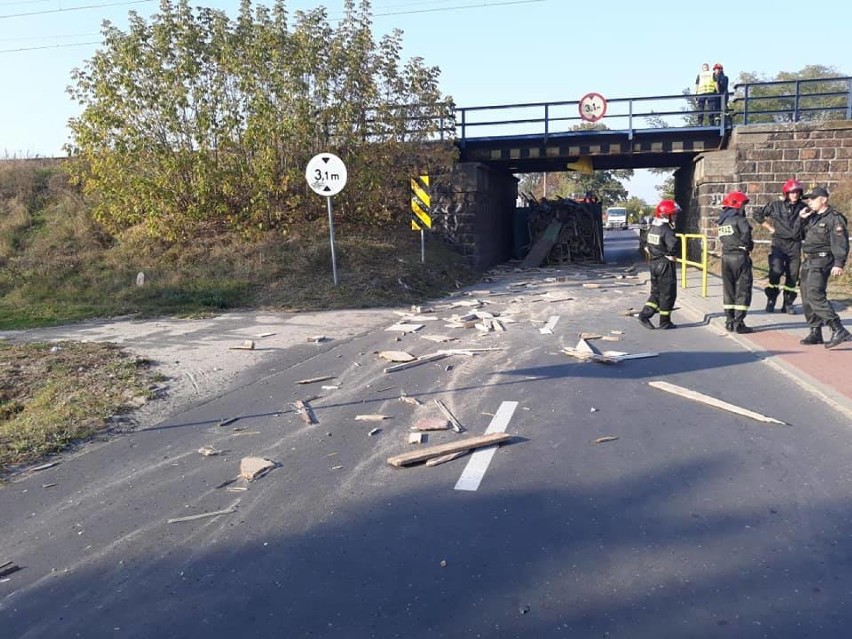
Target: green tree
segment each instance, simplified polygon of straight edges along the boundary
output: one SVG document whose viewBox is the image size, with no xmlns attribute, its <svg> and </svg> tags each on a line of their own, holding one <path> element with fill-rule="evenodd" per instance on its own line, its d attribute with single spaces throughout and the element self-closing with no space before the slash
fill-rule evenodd
<svg viewBox="0 0 852 639">
<path fill-rule="evenodd" d="M 236 20 L 215 9 L 190 7 L 188 0 L 161 0 L 159 13 L 147 21 L 132 11 L 126 33 L 105 21 L 102 46 L 86 64 L 73 72 L 69 92 L 83 108 L 81 115 L 70 121 L 72 140 L 67 149 L 76 158 L 75 177 L 94 200 L 94 216 L 113 232 L 144 223 L 151 234 L 171 240 L 189 237 L 200 228 L 232 228 L 242 232 L 279 228 L 323 216 L 325 202 L 307 190 L 303 172 L 309 158 L 320 151 L 338 152 L 347 164 L 352 183 L 338 198 L 338 215 L 365 224 L 382 224 L 406 211 L 408 177 L 412 174 L 445 170 L 454 157 L 451 145 L 423 145 L 453 125 L 449 101 L 438 89 L 440 70 L 416 58 L 403 63 L 401 32 L 393 32 L 376 43 L 371 33 L 372 10 L 370 0 L 347 0 L 345 18 L 332 29 L 324 8 L 296 12 L 292 25 L 284 0 L 276 0 L 271 9 L 242 0 Z"/>
<path fill-rule="evenodd" d="M 845 81 L 814 81 L 827 78 L 835 78 L 846 75 L 834 67 L 821 65 L 808 65 L 795 72 L 782 71 L 771 77 L 756 73 L 744 72 L 739 75 L 737 84 L 774 82 L 776 85 L 749 87 L 749 123 L 778 123 L 798 121 L 817 121 L 845 117 L 845 112 L 849 88 Z M 733 103 L 733 112 L 742 117 L 744 107 L 742 89 L 740 89 Z"/>
<path fill-rule="evenodd" d="M 633 176 L 633 169 L 616 169 L 614 170 L 599 170 L 590 175 L 586 175 L 576 172 L 569 172 L 550 174 L 553 178 L 553 187 L 548 187 L 549 192 L 559 197 L 574 198 L 580 197 L 589 192 L 596 195 L 604 207 L 626 200 L 628 196 L 628 192 L 623 182 Z"/>
</svg>

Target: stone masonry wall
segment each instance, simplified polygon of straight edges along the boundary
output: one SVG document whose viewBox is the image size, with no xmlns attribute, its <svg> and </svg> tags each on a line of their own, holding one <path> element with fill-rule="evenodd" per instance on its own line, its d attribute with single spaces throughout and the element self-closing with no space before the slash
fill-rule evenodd
<svg viewBox="0 0 852 639">
<path fill-rule="evenodd" d="M 512 218 L 517 198 L 517 179 L 510 174 L 495 171 L 481 163 L 461 163 L 456 165 L 450 175 L 436 178 L 434 182 L 432 207 L 433 227 L 452 246 L 468 259 L 472 265 L 484 268 L 506 260 L 511 256 L 512 240 Z"/>
<path fill-rule="evenodd" d="M 726 150 L 707 153 L 696 158 L 691 206 L 697 209 L 696 228 L 709 236 L 711 250 L 717 250 L 716 230 L 712 220 L 717 219 L 722 198 L 730 190 L 741 190 L 749 195 L 748 216 L 781 194 L 782 183 L 791 178 L 799 179 L 807 188 L 824 185 L 830 191 L 843 179 L 852 175 L 852 121 L 845 120 L 814 123 L 740 126 L 734 129 Z"/>
</svg>

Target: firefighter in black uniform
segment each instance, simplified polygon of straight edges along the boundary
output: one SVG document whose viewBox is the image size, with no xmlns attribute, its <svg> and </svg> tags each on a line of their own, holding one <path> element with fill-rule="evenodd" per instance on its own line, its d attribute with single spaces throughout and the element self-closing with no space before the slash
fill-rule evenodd
<svg viewBox="0 0 852 639">
<path fill-rule="evenodd" d="M 734 191 L 726 195 L 722 203 L 723 210 L 718 221 L 718 235 L 722 250 L 721 272 L 723 283 L 723 306 L 726 316 L 726 329 L 738 333 L 752 333 L 753 329 L 745 325 L 745 319 L 751 303 L 753 282 L 752 263 L 750 255 L 754 245 L 751 235 L 751 227 L 745 217 L 745 206 L 750 200 L 743 192 Z"/>
<path fill-rule="evenodd" d="M 801 261 L 801 242 L 797 235 L 798 215 L 805 206 L 802 196 L 804 190 L 802 184 L 793 178 L 785 182 L 782 187 L 783 199 L 768 203 L 758 212 L 754 214 L 754 220 L 772 233 L 771 251 L 769 257 L 769 285 L 764 289 L 767 297 L 766 312 L 774 312 L 778 296 L 783 290 L 783 303 L 781 311 L 790 314 L 795 314 L 793 303 L 797 294 L 797 284 Z M 782 274 L 785 281 L 781 284 Z"/>
<path fill-rule="evenodd" d="M 801 274 L 801 281 L 803 308 L 810 330 L 809 335 L 800 341 L 803 345 L 823 344 L 822 325 L 828 325 L 833 333 L 824 347 L 831 348 L 845 341 L 852 341 L 852 334 L 844 328 L 839 317 L 826 297 L 826 290 L 829 277 L 842 275 L 849 252 L 849 237 L 846 218 L 828 204 L 829 193 L 825 188 L 817 187 L 805 196 L 808 206 L 799 215 L 801 222 L 800 228 L 804 258 Z"/>
<path fill-rule="evenodd" d="M 677 288 L 675 263 L 677 252 L 677 240 L 674 230 L 676 216 L 681 210 L 678 204 L 671 200 L 662 200 L 656 208 L 655 217 L 647 233 L 645 249 L 650 258 L 651 291 L 649 297 L 638 316 L 640 323 L 645 327 L 651 329 L 655 328 L 650 320 L 657 311 L 660 315 L 659 329 L 673 329 L 677 326 L 671 322 L 671 314 L 676 300 Z"/>
</svg>

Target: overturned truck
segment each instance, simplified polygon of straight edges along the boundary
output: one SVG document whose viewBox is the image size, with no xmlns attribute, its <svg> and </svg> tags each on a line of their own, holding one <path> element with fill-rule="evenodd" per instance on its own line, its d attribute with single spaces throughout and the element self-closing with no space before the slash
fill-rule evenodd
<svg viewBox="0 0 852 639">
<path fill-rule="evenodd" d="M 538 200 L 529 198 L 526 206 L 517 208 L 515 225 L 516 257 L 523 260 L 524 267 L 537 267 L 543 264 L 591 263 L 602 263 L 604 258 L 602 209 L 600 203 L 593 200 L 549 199 Z M 526 227 L 526 235 L 521 231 Z"/>
</svg>

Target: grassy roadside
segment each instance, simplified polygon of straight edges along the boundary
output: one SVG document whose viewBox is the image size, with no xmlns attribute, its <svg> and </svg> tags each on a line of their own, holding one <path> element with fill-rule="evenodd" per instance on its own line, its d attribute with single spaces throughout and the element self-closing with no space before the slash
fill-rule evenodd
<svg viewBox="0 0 852 639">
<path fill-rule="evenodd" d="M 0 331 L 70 323 L 94 317 L 132 316 L 138 318 L 164 316 L 194 317 L 247 308 L 288 311 L 409 305 L 438 296 L 474 280 L 479 274 L 446 245 L 427 239 L 425 264 L 421 263 L 419 234 L 404 229 L 365 229 L 355 224 L 336 223 L 335 233 L 339 286 L 334 286 L 327 224 L 288 229 L 287 233 L 263 233 L 248 238 L 233 234 L 204 234 L 176 246 L 150 241 L 140 229 L 132 229 L 120 238 L 107 237 L 89 217 L 86 206 L 53 162 L 0 162 Z M 151 397 L 159 380 L 148 364 L 112 345 L 87 343 L 15 344 L 0 341 L 0 476 L 19 466 L 53 453 L 109 427 L 110 418 Z"/>
<path fill-rule="evenodd" d="M 155 396 L 157 383 L 163 380 L 145 360 L 141 360 L 112 345 L 69 342 L 58 343 L 0 344 L 0 475 L 20 465 L 62 450 L 75 441 L 89 437 L 108 426 L 110 417 L 134 409 Z"/>
</svg>

